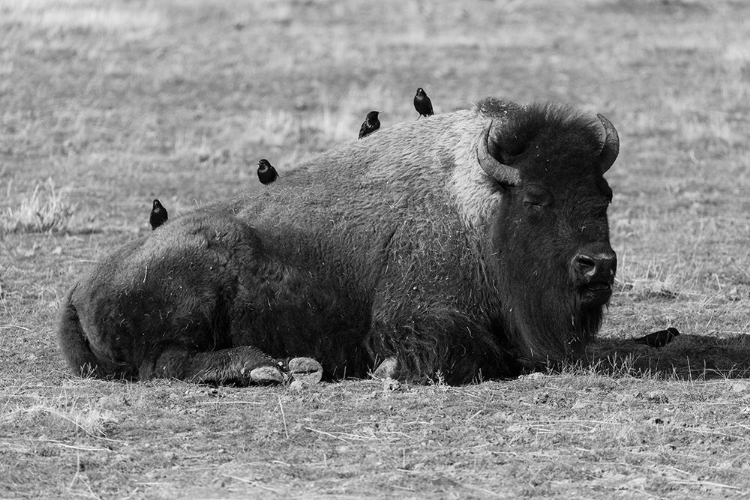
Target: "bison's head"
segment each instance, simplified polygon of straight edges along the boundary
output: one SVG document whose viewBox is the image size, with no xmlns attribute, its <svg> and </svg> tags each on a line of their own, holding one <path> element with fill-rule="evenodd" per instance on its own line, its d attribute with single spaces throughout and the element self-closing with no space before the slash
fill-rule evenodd
<svg viewBox="0 0 750 500">
<path fill-rule="evenodd" d="M 609 241 L 607 208 L 612 198 L 612 191 L 603 175 L 613 164 L 619 152 L 619 140 L 616 130 L 605 116 L 587 117 L 557 105 L 510 106 L 498 101 L 484 101 L 479 111 L 490 119 L 480 138 L 477 153 L 478 161 L 499 199 L 491 229 L 492 251 L 497 257 L 497 277 L 506 331 L 521 350 L 518 358 L 529 358 L 535 362 L 557 361 L 569 355 L 580 355 L 588 342 L 599 329 L 603 308 L 611 297 L 617 260 Z"/>
</svg>

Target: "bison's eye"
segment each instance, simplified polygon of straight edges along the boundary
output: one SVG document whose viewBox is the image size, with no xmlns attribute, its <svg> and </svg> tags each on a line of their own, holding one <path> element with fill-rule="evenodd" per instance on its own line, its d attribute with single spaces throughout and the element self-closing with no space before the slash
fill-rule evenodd
<svg viewBox="0 0 750 500">
<path fill-rule="evenodd" d="M 613 192 L 606 180 L 602 178 L 600 182 L 599 188 L 601 193 L 605 196 L 608 202 L 611 203 L 613 196 Z"/>
<path fill-rule="evenodd" d="M 552 201 L 552 195 L 544 188 L 537 186 L 531 186 L 525 190 L 523 196 L 523 202 L 526 206 L 542 208 L 551 205 Z"/>
</svg>

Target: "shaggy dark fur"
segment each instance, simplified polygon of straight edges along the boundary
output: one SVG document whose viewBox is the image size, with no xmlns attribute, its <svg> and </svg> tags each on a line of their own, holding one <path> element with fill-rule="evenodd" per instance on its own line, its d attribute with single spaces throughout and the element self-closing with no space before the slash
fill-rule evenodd
<svg viewBox="0 0 750 500">
<path fill-rule="evenodd" d="M 197 210 L 128 245 L 101 262 L 66 296 L 58 335 L 64 356 L 76 373 L 137 378 L 164 376 L 200 381 L 247 383 L 247 369 L 274 364 L 279 359 L 297 356 L 315 357 L 323 366 L 326 377 L 363 376 L 384 358 L 396 357 L 399 378 L 421 382 L 441 374 L 449 384 L 514 375 L 522 368 L 578 355 L 598 330 L 611 291 L 615 258 L 609 243 L 606 211 L 611 195 L 601 169 L 602 123 L 557 105 L 522 106 L 489 98 L 470 109 L 394 126 L 306 161 L 260 197 L 250 197 Z M 514 186 L 502 185 L 479 168 L 476 147 L 489 121 L 495 124 L 488 149 L 495 158 L 520 170 L 521 182 Z"/>
</svg>

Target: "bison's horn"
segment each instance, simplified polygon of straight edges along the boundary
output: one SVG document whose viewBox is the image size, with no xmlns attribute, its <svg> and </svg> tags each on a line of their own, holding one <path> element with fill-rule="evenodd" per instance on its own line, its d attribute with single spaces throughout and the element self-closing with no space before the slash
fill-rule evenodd
<svg viewBox="0 0 750 500">
<path fill-rule="evenodd" d="M 490 153 L 489 142 L 492 136 L 493 122 L 491 121 L 485 128 L 480 139 L 477 152 L 479 164 L 487 175 L 493 178 L 503 185 L 517 185 L 520 181 L 520 174 L 518 170 L 506 164 L 501 163 L 501 161 Z"/>
<path fill-rule="evenodd" d="M 599 157 L 599 165 L 602 173 L 606 172 L 612 165 L 618 156 L 619 152 L 619 137 L 615 128 L 607 118 L 601 114 L 596 114 L 604 127 L 605 135 L 604 144 Z"/>
</svg>

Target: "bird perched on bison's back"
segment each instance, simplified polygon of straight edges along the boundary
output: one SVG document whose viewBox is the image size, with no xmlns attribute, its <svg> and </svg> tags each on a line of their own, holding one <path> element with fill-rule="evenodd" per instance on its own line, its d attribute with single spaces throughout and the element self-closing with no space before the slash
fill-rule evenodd
<svg viewBox="0 0 750 500">
<path fill-rule="evenodd" d="M 153 200 L 153 205 L 149 220 L 152 230 L 154 230 L 163 224 L 168 220 L 168 213 L 166 209 L 160 202 L 157 198 Z"/>
<path fill-rule="evenodd" d="M 261 159 L 258 164 L 259 166 L 257 171 L 258 177 L 261 183 L 265 185 L 271 184 L 273 182 L 278 178 L 277 172 L 267 159 Z"/>
<path fill-rule="evenodd" d="M 365 120 L 362 124 L 359 133 L 358 140 L 372 133 L 380 128 L 380 122 L 378 118 L 380 111 L 370 111 L 367 115 Z"/>
<path fill-rule="evenodd" d="M 674 327 L 670 327 L 665 330 L 657 331 L 638 338 L 634 338 L 633 341 L 637 343 L 644 344 L 651 347 L 663 347 L 672 341 L 675 337 L 680 335 L 679 331 Z"/>
<path fill-rule="evenodd" d="M 418 120 L 422 116 L 431 116 L 434 114 L 432 104 L 430 99 L 421 87 L 417 89 L 416 94 L 414 98 L 414 106 L 419 114 Z"/>
</svg>

